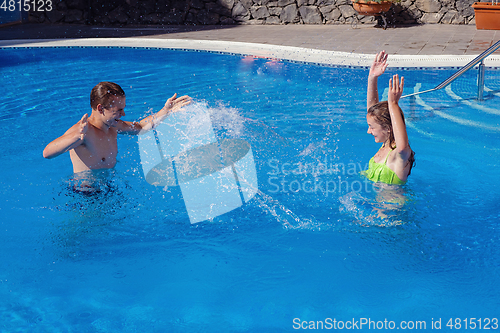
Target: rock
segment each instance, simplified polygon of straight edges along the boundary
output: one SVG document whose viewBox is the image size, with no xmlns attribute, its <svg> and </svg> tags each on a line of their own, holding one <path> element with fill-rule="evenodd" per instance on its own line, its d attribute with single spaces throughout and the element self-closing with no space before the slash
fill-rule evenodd
<svg viewBox="0 0 500 333">
<path fill-rule="evenodd" d="M 277 25 L 281 24 L 280 18 L 276 16 L 270 16 L 266 18 L 265 23 L 266 24 L 273 25 Z"/>
<path fill-rule="evenodd" d="M 403 11 L 400 15 L 400 16 L 402 20 L 401 22 L 405 24 L 416 23 L 416 21 L 413 16 L 408 13 L 409 12 Z"/>
<path fill-rule="evenodd" d="M 466 18 L 459 15 L 457 16 L 452 20 L 451 24 L 458 24 L 462 25 L 463 24 L 467 24 L 466 22 Z"/>
<path fill-rule="evenodd" d="M 83 19 L 83 13 L 81 10 L 77 9 L 71 9 L 67 11 L 66 14 L 64 18 L 64 22 L 69 23 L 81 22 Z"/>
<path fill-rule="evenodd" d="M 283 7 L 287 6 L 291 4 L 293 4 L 296 2 L 293 0 L 278 0 L 278 6 Z"/>
<path fill-rule="evenodd" d="M 422 23 L 433 24 L 439 23 L 440 20 L 442 16 L 442 14 L 436 13 L 423 13 L 422 18 L 421 16 L 420 20 Z"/>
<path fill-rule="evenodd" d="M 203 2 L 200 0 L 189 0 L 189 2 L 188 2 L 191 8 L 202 9 L 204 8 L 204 2 Z"/>
<path fill-rule="evenodd" d="M 46 14 L 47 19 L 52 23 L 55 23 L 60 21 L 64 19 L 65 17 L 65 13 L 57 10 L 53 10 L 51 11 L 47 11 Z"/>
<path fill-rule="evenodd" d="M 168 24 L 182 24 L 185 20 L 185 13 L 181 12 L 177 12 L 173 11 L 175 12 L 166 13 L 161 20 L 161 22 Z"/>
<path fill-rule="evenodd" d="M 336 4 L 336 0 L 317 0 L 316 3 L 317 5 L 321 7 L 321 6 L 325 6 L 334 5 Z"/>
<path fill-rule="evenodd" d="M 249 14 L 245 16 L 233 16 L 233 18 L 236 22 L 243 23 L 249 20 L 250 20 L 250 14 Z"/>
<path fill-rule="evenodd" d="M 199 11 L 196 17 L 199 23 L 205 25 L 214 25 L 218 23 L 219 21 L 219 14 L 211 12 L 207 10 L 202 10 L 200 11 Z"/>
<path fill-rule="evenodd" d="M 133 7 L 137 7 L 139 3 L 139 0 L 125 0 L 125 1 L 129 6 Z"/>
<path fill-rule="evenodd" d="M 324 15 L 323 16 L 327 13 L 329 13 L 335 9 L 337 7 L 333 5 L 329 5 L 325 6 L 319 7 L 320 12 Z"/>
<path fill-rule="evenodd" d="M 160 22 L 160 17 L 158 13 L 154 13 L 150 14 L 143 16 L 142 20 L 144 23 L 151 24 L 159 24 Z"/>
<path fill-rule="evenodd" d="M 56 23 L 54 22 L 81 23 L 88 19 L 91 24 L 101 23 L 106 24 L 233 24 L 239 23 L 248 24 L 287 24 L 294 23 L 315 24 L 348 23 L 352 20 L 358 20 L 362 23 L 369 22 L 374 18 L 358 16 L 352 7 L 352 0 L 167 0 L 53 0 L 53 10 L 49 12 L 44 12 L 37 15 L 29 13 L 31 21 Z M 474 24 L 474 11 L 470 4 L 479 0 L 402 0 L 392 7 L 387 17 L 391 24 L 411 23 Z"/>
<path fill-rule="evenodd" d="M 216 3 L 223 7 L 228 9 L 231 10 L 234 6 L 235 1 L 233 0 L 217 0 Z"/>
<path fill-rule="evenodd" d="M 38 17 L 34 16 L 31 16 L 31 12 L 30 15 L 29 21 L 32 22 L 42 23 L 45 22 L 45 15 L 39 15 Z"/>
<path fill-rule="evenodd" d="M 262 25 L 264 22 L 264 20 L 260 20 L 250 19 L 252 20 L 243 21 L 242 24 L 249 25 Z"/>
<path fill-rule="evenodd" d="M 245 8 L 248 10 L 253 6 L 253 1 L 251 0 L 240 0 L 240 2 L 243 6 Z"/>
<path fill-rule="evenodd" d="M 272 16 L 277 16 L 279 20 L 279 17 L 278 17 L 281 13 L 283 9 L 280 7 L 268 7 L 269 14 Z"/>
<path fill-rule="evenodd" d="M 410 13 L 412 17 L 416 19 L 420 19 L 421 18 L 423 14 L 416 6 L 413 5 L 408 8 L 408 12 Z"/>
<path fill-rule="evenodd" d="M 335 9 L 328 13 L 324 13 L 323 16 L 327 21 L 338 21 L 341 16 L 342 15 L 340 10 L 339 9 Z"/>
<path fill-rule="evenodd" d="M 144 16 L 154 13 L 152 9 L 153 9 L 156 3 L 155 0 L 140 0 L 137 6 L 137 10 Z M 89 0 L 92 1 L 102 3 L 102 5 L 103 9 L 107 7 L 104 6 L 113 7 L 107 11 L 110 11 L 116 7 L 115 5 L 114 7 L 114 1 L 98 0 Z"/>
<path fill-rule="evenodd" d="M 68 8 L 67 4 L 64 2 L 59 2 L 56 7 L 58 11 L 59 10 L 62 11 L 66 11 Z"/>
<path fill-rule="evenodd" d="M 190 10 L 186 16 L 185 21 L 185 22 L 190 23 L 195 23 L 196 21 L 196 14 L 198 14 L 192 11 L 194 10 Z"/>
<path fill-rule="evenodd" d="M 474 15 L 474 10 L 471 6 L 474 1 L 472 1 L 458 0 L 456 3 L 456 8 L 458 12 L 459 12 L 461 16 L 465 16 L 466 17 Z"/>
<path fill-rule="evenodd" d="M 324 21 L 319 10 L 316 6 L 301 6 L 303 7 L 299 7 L 299 12 L 302 19 L 305 24 L 320 24 Z"/>
<path fill-rule="evenodd" d="M 233 7 L 232 12 L 232 16 L 233 18 L 238 17 L 248 16 L 250 15 L 249 11 L 240 3 L 238 3 Z"/>
<path fill-rule="evenodd" d="M 127 14 L 125 12 L 122 6 L 115 8 L 114 10 L 109 13 L 108 17 L 112 23 L 118 23 L 123 24 L 127 23 L 129 18 Z"/>
<path fill-rule="evenodd" d="M 263 19 L 270 16 L 269 12 L 266 6 L 253 6 L 251 9 L 251 13 L 253 18 L 256 19 Z"/>
<path fill-rule="evenodd" d="M 235 21 L 231 18 L 224 18 L 222 19 L 221 17 L 220 23 L 223 25 L 233 25 L 237 22 Z"/>
<path fill-rule="evenodd" d="M 283 8 L 283 9 L 280 15 L 280 20 L 284 23 L 294 23 L 299 22 L 298 10 L 296 5 L 294 4 L 290 4 Z"/>
<path fill-rule="evenodd" d="M 437 0 L 415 0 L 415 4 L 422 12 L 427 13 L 437 13 L 441 9 L 441 5 L 439 1 Z"/>
<path fill-rule="evenodd" d="M 109 18 L 106 16 L 98 16 L 94 18 L 94 22 L 97 23 L 105 25 L 109 25 L 110 23 Z"/>
<path fill-rule="evenodd" d="M 223 6 L 220 4 L 214 2 L 212 3 L 207 3 L 206 2 L 205 7 L 209 12 L 216 13 L 223 16 L 230 17 L 231 15 L 231 9 L 228 8 Z"/>
<path fill-rule="evenodd" d="M 86 9 L 87 2 L 86 1 L 78 0 L 66 0 L 66 2 L 65 2 L 68 8 L 73 9 L 78 9 L 82 10 L 82 11 Z"/>
<path fill-rule="evenodd" d="M 351 5 L 342 5 L 338 7 L 341 13 L 344 18 L 351 17 L 357 14 L 357 13 Z"/>
</svg>

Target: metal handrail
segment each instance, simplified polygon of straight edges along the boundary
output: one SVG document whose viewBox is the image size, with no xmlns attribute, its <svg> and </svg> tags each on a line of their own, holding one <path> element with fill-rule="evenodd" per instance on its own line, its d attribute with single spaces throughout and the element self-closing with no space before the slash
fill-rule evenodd
<svg viewBox="0 0 500 333">
<path fill-rule="evenodd" d="M 434 88 L 427 90 L 406 95 L 405 95 L 400 98 L 404 98 L 416 95 L 433 91 L 441 89 L 448 85 L 467 71 L 472 68 L 477 64 L 481 62 L 480 67 L 480 76 L 482 72 L 483 78 L 484 78 L 484 65 L 483 60 L 498 49 L 500 48 L 500 40 L 493 45 L 460 69 L 454 74 Z M 478 88 L 478 98 L 482 100 L 482 92 L 484 88 L 481 85 L 484 85 L 484 79 L 483 79 L 481 84 L 481 80 L 479 80 L 480 86 Z"/>
</svg>

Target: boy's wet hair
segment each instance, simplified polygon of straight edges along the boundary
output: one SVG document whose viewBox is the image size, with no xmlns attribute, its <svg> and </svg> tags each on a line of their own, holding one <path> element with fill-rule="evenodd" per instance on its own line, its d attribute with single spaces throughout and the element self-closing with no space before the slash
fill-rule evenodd
<svg viewBox="0 0 500 333">
<path fill-rule="evenodd" d="M 101 82 L 96 85 L 92 90 L 90 96 L 90 104 L 92 109 L 96 110 L 98 103 L 106 107 L 110 107 L 111 101 L 115 96 L 120 97 L 125 97 L 125 93 L 121 87 L 117 84 L 112 82 L 108 82 L 104 81 L 106 82 Z"/>
<path fill-rule="evenodd" d="M 373 117 L 377 123 L 381 125 L 385 129 L 389 130 L 389 144 L 392 150 L 396 148 L 396 147 L 394 134 L 388 105 L 388 101 L 383 101 L 373 105 L 368 109 L 367 113 Z M 411 165 L 408 175 L 410 175 L 413 166 L 415 162 L 414 151 L 412 150 L 409 160 L 409 162 Z M 404 113 L 399 106 L 398 106 L 400 112 L 404 123 L 405 121 Z"/>
</svg>

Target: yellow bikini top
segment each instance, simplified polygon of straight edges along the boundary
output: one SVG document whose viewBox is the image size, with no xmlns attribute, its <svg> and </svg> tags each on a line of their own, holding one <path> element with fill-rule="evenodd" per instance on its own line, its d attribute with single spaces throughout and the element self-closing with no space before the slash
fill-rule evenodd
<svg viewBox="0 0 500 333">
<path fill-rule="evenodd" d="M 394 149 L 392 149 L 387 155 L 383 163 L 376 163 L 373 156 L 369 162 L 369 166 L 368 170 L 362 171 L 361 174 L 365 176 L 372 181 L 377 182 L 383 182 L 389 184 L 393 184 L 402 185 L 406 183 L 406 182 L 401 181 L 397 174 L 386 165 L 387 160 L 389 155 Z"/>
</svg>

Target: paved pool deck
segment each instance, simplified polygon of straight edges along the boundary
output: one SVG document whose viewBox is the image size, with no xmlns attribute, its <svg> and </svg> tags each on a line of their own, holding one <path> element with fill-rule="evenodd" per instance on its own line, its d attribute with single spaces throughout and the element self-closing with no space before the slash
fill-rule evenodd
<svg viewBox="0 0 500 333">
<path fill-rule="evenodd" d="M 477 30 L 475 25 L 446 25 L 436 24 L 390 27 L 385 30 L 371 25 L 359 25 L 354 28 L 349 25 L 248 25 L 226 26 L 128 26 L 121 28 L 66 24 L 42 24 L 29 23 L 14 25 L 0 28 L 0 47 L 21 46 L 27 44 L 31 46 L 50 41 L 57 41 L 58 45 L 83 45 L 152 46 L 182 48 L 196 48 L 241 53 L 253 52 L 257 55 L 271 57 L 294 58 L 290 55 L 307 50 L 306 55 L 293 60 L 317 62 L 329 62 L 333 54 L 347 56 L 367 55 L 355 64 L 367 65 L 377 51 L 384 50 L 400 59 L 407 61 L 411 59 L 415 66 L 425 66 L 425 62 L 413 60 L 432 59 L 433 65 L 442 66 L 448 64 L 449 59 L 459 60 L 449 65 L 459 65 L 479 54 L 495 43 L 500 40 L 500 30 Z M 499 66 L 500 62 L 500 49 L 488 58 L 497 58 L 496 62 L 489 65 Z M 323 55 L 314 57 L 318 52 Z"/>
</svg>

